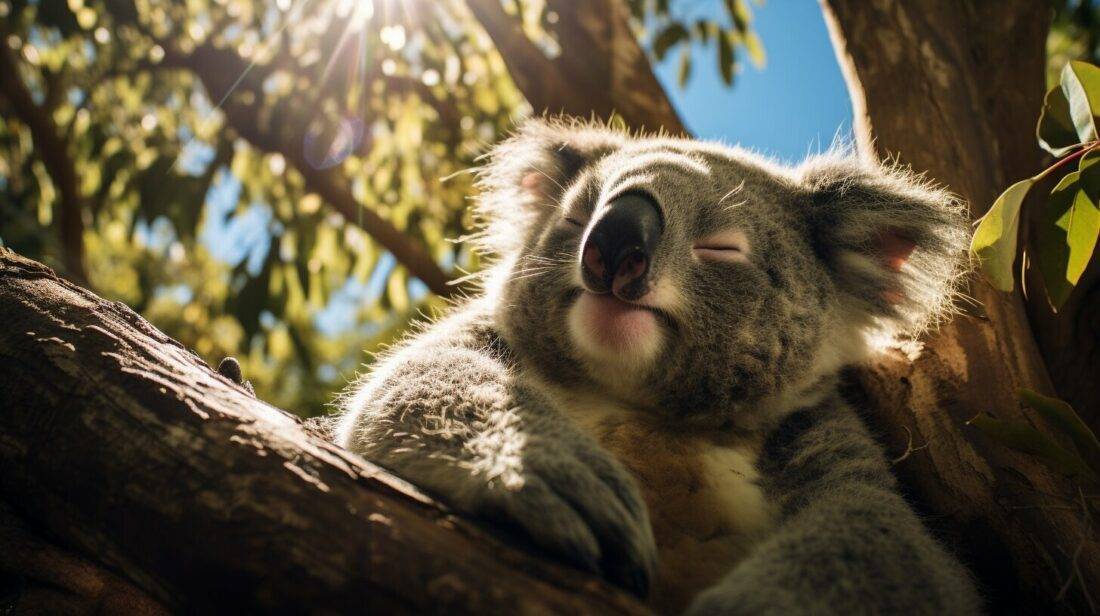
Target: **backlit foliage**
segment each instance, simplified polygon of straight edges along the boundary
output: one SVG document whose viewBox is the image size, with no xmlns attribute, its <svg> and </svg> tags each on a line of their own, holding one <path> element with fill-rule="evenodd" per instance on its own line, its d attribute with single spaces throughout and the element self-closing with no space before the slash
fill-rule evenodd
<svg viewBox="0 0 1100 616">
<path fill-rule="evenodd" d="M 372 214 L 429 255 L 439 269 L 453 277 L 477 268 L 476 257 L 454 240 L 469 230 L 465 205 L 473 190 L 467 169 L 529 108 L 507 74 L 500 55 L 461 0 L 186 0 L 0 0 L 0 36 L 34 105 L 31 114 L 14 106 L 8 92 L 0 94 L 0 243 L 80 280 L 83 274 L 66 270 L 66 255 L 81 248 L 56 231 L 65 206 L 57 176 L 31 127 L 35 120 L 53 129 L 74 169 L 88 284 L 100 295 L 125 302 L 213 364 L 225 355 L 236 355 L 262 398 L 305 414 L 315 414 L 375 348 L 398 335 L 411 316 L 442 304 L 369 233 Z M 541 2 L 503 3 L 551 55 L 555 15 Z M 664 2 L 633 2 L 637 29 L 671 23 L 677 13 Z M 709 31 L 749 31 L 740 21 L 700 28 Z M 739 1 L 732 4 L 738 20 L 749 14 Z"/>
</svg>

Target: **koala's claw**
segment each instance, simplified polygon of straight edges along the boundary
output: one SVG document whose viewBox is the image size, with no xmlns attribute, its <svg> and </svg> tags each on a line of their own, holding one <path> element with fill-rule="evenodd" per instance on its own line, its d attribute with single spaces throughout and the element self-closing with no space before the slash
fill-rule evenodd
<svg viewBox="0 0 1100 616">
<path fill-rule="evenodd" d="M 253 387 L 250 382 L 244 379 L 243 375 L 243 371 L 239 362 L 232 356 L 224 358 L 218 365 L 217 372 L 237 384 L 245 388 L 249 394 L 255 397 L 255 392 Z"/>
<path fill-rule="evenodd" d="M 533 453 L 525 461 L 528 471 L 523 487 L 514 491 L 494 490 L 500 512 L 522 527 L 540 545 L 641 596 L 646 596 L 656 565 L 656 547 L 646 509 L 632 480 L 623 468 L 607 459 L 602 451 L 580 449 L 568 455 L 560 444 L 554 444 L 552 456 Z"/>
</svg>

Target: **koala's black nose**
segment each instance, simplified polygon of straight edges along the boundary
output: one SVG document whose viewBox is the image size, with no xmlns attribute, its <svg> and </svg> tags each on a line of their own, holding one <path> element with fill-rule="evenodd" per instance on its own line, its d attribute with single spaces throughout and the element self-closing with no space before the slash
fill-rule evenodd
<svg viewBox="0 0 1100 616">
<path fill-rule="evenodd" d="M 663 230 L 663 220 L 656 202 L 649 196 L 642 193 L 631 192 L 615 198 L 604 209 L 589 231 L 582 249 L 582 272 L 585 284 L 592 291 L 600 293 L 611 292 L 623 299 L 636 299 L 648 291 L 646 279 L 653 255 Z"/>
</svg>

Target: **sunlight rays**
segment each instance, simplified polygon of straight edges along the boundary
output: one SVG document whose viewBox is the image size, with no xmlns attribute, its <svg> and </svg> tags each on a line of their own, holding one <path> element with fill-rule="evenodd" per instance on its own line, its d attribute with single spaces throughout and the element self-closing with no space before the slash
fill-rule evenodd
<svg viewBox="0 0 1100 616">
<path fill-rule="evenodd" d="M 369 59 L 368 37 L 372 36 L 372 21 L 379 23 L 373 34 L 384 45 L 396 53 L 403 48 L 407 40 L 407 32 L 402 22 L 409 18 L 409 8 L 403 0 L 332 0 L 314 12 L 315 0 L 275 0 L 274 6 L 282 16 L 277 25 L 257 46 L 246 67 L 210 109 L 208 115 L 220 110 L 255 68 L 277 55 L 280 42 L 285 40 L 284 33 L 293 25 L 302 24 L 311 18 L 325 24 L 346 23 L 322 66 L 317 83 L 321 92 L 337 70 L 342 70 L 347 77 L 346 98 L 365 100 L 366 65 Z M 316 169 L 333 167 L 344 161 L 362 141 L 365 125 L 360 116 L 366 109 L 358 109 L 356 113 L 346 113 L 333 125 L 314 130 L 306 130 L 302 144 L 304 160 Z M 169 171 L 175 170 L 183 153 L 187 151 L 196 137 L 192 135 L 182 145 Z M 353 105 L 349 99 L 345 104 Z"/>
</svg>

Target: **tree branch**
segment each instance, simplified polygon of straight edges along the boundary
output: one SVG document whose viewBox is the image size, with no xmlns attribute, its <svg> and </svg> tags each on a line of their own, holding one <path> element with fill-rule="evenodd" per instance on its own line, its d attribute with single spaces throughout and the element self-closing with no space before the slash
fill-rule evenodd
<svg viewBox="0 0 1100 616">
<path fill-rule="evenodd" d="M 58 193 L 58 232 L 62 251 L 61 260 L 67 276 L 78 283 L 87 285 L 87 273 L 85 261 L 83 212 L 84 200 L 80 194 L 75 164 L 61 135 L 48 110 L 35 104 L 30 91 L 19 75 L 18 61 L 7 42 L 6 32 L 0 29 L 0 35 L 5 39 L 0 42 L 0 97 L 6 99 L 20 120 L 30 131 L 36 154 L 43 164 Z"/>
<path fill-rule="evenodd" d="M 593 116 L 606 120 L 617 114 L 632 128 L 656 131 L 662 129 L 674 134 L 686 133 L 685 127 L 653 73 L 647 57 L 631 31 L 629 12 L 620 0 L 595 0 L 579 3 L 566 0 L 549 0 L 546 7 L 559 15 L 555 33 L 562 51 L 556 58 L 550 58 L 527 37 L 516 17 L 506 14 L 499 0 L 467 0 L 468 7 L 493 41 L 517 86 L 537 112 L 562 113 L 579 117 Z"/>
<path fill-rule="evenodd" d="M 0 359 L 8 369 L 0 383 L 0 490 L 22 520 L 30 520 L 64 546 L 116 572 L 173 611 L 223 613 L 237 610 L 273 612 L 644 614 L 642 604 L 600 580 L 516 548 L 528 544 L 516 536 L 506 543 L 469 522 L 451 515 L 413 487 L 359 457 L 311 434 L 292 416 L 252 397 L 120 303 L 105 301 L 4 248 L 0 253 Z"/>
<path fill-rule="evenodd" d="M 28 523 L 20 519 L 8 504 L 0 502 L 0 573 L 21 580 L 15 595 L 3 598 L 11 603 L 0 606 L 17 614 L 48 613 L 89 614 L 124 614 L 136 616 L 161 616 L 169 613 L 157 602 L 125 580 L 97 565 L 49 543 L 39 536 Z"/>
<path fill-rule="evenodd" d="M 426 250 L 403 232 L 355 199 L 346 180 L 336 169 L 318 170 L 306 161 L 302 146 L 306 122 L 293 122 L 281 117 L 279 126 L 263 126 L 256 106 L 242 103 L 238 97 L 228 97 L 222 106 L 228 125 L 255 147 L 263 151 L 281 154 L 303 177 L 309 190 L 317 193 L 348 220 L 359 224 L 365 232 L 387 250 L 415 277 L 420 279 L 433 293 L 444 297 L 454 295 L 459 289 L 450 283 L 451 277 L 443 271 Z M 217 48 L 207 44 L 197 46 L 192 53 L 179 52 L 168 41 L 160 41 L 166 52 L 161 67 L 186 69 L 200 79 L 212 100 L 221 100 L 249 67 L 235 52 Z M 262 69 L 254 68 L 237 86 L 237 92 L 252 92 L 257 98 L 262 95 Z"/>
</svg>

